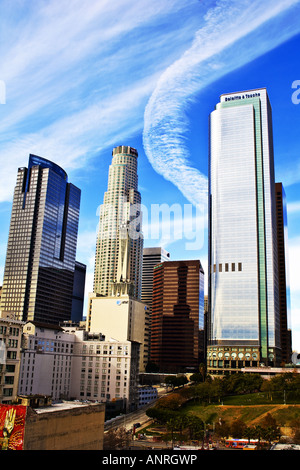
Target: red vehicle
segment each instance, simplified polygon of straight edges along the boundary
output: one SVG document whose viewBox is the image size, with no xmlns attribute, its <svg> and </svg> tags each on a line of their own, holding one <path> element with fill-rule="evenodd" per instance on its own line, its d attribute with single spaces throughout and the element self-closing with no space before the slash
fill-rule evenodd
<svg viewBox="0 0 300 470">
<path fill-rule="evenodd" d="M 247 439 L 235 439 L 231 438 L 233 439 L 228 439 L 225 441 L 225 445 L 226 447 L 242 449 L 246 445 L 256 445 L 258 444 L 258 440 L 256 440 L 250 439 L 250 441 Z"/>
</svg>

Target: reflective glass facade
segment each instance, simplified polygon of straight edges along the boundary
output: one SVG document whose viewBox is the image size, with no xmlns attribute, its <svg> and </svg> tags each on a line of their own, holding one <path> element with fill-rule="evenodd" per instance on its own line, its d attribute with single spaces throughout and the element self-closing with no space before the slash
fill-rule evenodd
<svg viewBox="0 0 300 470">
<path fill-rule="evenodd" d="M 67 174 L 59 166 L 41 157 L 30 155 L 28 168 L 19 168 L 14 194 L 1 301 L 1 311 L 14 313 L 18 319 L 27 321 L 32 320 L 54 323 L 71 319 L 72 296 L 76 254 L 80 199 L 80 190 L 68 181 Z"/>
<path fill-rule="evenodd" d="M 282 183 L 275 183 L 276 197 L 277 221 L 278 260 L 279 284 L 280 325 L 281 336 L 282 362 L 285 363 L 290 363 L 292 354 L 291 322 L 290 299 L 289 265 L 288 254 L 288 232 L 287 219 L 286 196 Z"/>
<path fill-rule="evenodd" d="M 208 360 L 213 360 L 212 351 L 217 357 L 217 345 L 237 347 L 234 357 L 246 360 L 246 347 L 252 355 L 255 348 L 253 361 L 274 362 L 275 351 L 279 346 L 278 272 L 277 263 L 276 216 L 274 188 L 274 172 L 271 109 L 266 90 L 260 89 L 252 91 L 222 95 L 220 102 L 210 116 L 210 171 L 209 208 L 210 212 L 209 245 L 209 343 Z M 224 356 L 219 365 L 224 368 Z"/>
</svg>

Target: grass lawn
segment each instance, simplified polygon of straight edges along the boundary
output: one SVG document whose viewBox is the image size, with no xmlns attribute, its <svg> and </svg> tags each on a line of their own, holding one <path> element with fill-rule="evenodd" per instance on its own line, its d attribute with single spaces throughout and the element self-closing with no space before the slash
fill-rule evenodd
<svg viewBox="0 0 300 470">
<path fill-rule="evenodd" d="M 199 404 L 189 402 L 182 407 L 180 412 L 186 414 L 193 414 L 197 416 L 207 423 L 211 424 L 217 422 L 220 418 L 229 424 L 235 419 L 240 419 L 250 426 L 255 424 L 259 424 L 260 420 L 268 413 L 274 416 L 279 426 L 289 426 L 292 421 L 296 419 L 300 419 L 300 404 L 290 404 L 284 405 L 283 398 L 277 397 L 272 401 L 263 393 L 227 397 L 223 400 L 223 404 Z"/>
</svg>

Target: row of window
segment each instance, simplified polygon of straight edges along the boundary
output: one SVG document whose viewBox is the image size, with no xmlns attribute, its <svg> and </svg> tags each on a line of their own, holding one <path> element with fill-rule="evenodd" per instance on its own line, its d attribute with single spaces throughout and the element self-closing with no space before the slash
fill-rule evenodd
<svg viewBox="0 0 300 470">
<path fill-rule="evenodd" d="M 212 272 L 216 273 L 218 269 L 218 272 L 233 272 L 237 271 L 241 272 L 242 270 L 242 263 L 240 262 L 236 263 L 224 263 L 224 267 L 222 263 L 218 264 L 218 267 L 217 266 L 215 263 L 213 266 L 213 270 Z"/>
<path fill-rule="evenodd" d="M 0 334 L 7 334 L 7 333 L 11 336 L 18 336 L 19 334 L 19 328 L 13 327 L 9 327 L 1 325 L 0 328 Z"/>
</svg>

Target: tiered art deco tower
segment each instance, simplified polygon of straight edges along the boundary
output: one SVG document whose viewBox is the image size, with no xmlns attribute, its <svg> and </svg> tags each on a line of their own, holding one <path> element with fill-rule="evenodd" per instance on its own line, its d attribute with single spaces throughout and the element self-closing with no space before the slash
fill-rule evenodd
<svg viewBox="0 0 300 470">
<path fill-rule="evenodd" d="M 138 191 L 137 163 L 138 153 L 134 148 L 127 146 L 118 146 L 112 151 L 113 156 L 109 171 L 108 186 L 104 196 L 104 201 L 100 209 L 99 229 L 96 244 L 96 250 L 93 292 L 102 296 L 117 295 L 119 288 L 119 293 L 127 294 L 139 300 L 141 296 L 142 260 L 143 252 L 143 236 L 141 230 L 141 214 L 140 209 L 141 197 Z"/>
</svg>

